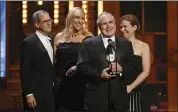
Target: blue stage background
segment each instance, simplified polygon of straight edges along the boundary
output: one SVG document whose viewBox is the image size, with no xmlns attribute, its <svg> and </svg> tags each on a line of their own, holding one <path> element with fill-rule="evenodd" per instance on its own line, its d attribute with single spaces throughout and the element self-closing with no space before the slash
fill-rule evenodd
<svg viewBox="0 0 178 112">
<path fill-rule="evenodd" d="M 0 68 L 0 73 L 1 71 L 0 76 L 1 77 L 5 77 L 6 75 L 6 2 L 4 1 L 0 1 L 0 16 L 1 14 L 0 18 L 0 22 L 1 20 L 0 25 L 0 64 L 1 62 Z"/>
</svg>

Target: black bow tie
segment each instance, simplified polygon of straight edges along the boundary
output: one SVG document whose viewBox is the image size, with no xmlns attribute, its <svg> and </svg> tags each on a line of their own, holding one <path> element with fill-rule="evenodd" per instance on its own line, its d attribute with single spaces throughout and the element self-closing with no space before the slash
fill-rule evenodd
<svg viewBox="0 0 178 112">
<path fill-rule="evenodd" d="M 113 40 L 109 39 L 108 38 L 108 43 Z"/>
</svg>

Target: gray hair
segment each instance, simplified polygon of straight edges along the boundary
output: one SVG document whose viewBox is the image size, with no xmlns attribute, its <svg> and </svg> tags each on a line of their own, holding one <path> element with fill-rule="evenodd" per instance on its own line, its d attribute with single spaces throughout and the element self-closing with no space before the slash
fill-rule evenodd
<svg viewBox="0 0 178 112">
<path fill-rule="evenodd" d="M 97 27 L 98 26 L 103 15 L 109 15 L 113 17 L 114 19 L 114 23 L 116 21 L 114 17 L 111 13 L 104 11 L 106 12 L 102 12 L 98 17 L 96 23 L 97 23 Z"/>
<path fill-rule="evenodd" d="M 45 13 L 49 14 L 47 11 L 43 10 L 39 10 L 35 12 L 34 11 L 32 18 L 32 20 L 33 22 L 40 21 L 40 14 Z"/>
</svg>

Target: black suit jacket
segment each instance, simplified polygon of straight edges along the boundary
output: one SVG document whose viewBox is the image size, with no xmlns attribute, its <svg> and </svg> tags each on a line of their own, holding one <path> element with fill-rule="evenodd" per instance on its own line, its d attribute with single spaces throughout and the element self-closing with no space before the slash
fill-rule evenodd
<svg viewBox="0 0 178 112">
<path fill-rule="evenodd" d="M 104 46 L 103 41 L 101 36 L 97 36 L 92 38 L 91 38 L 84 41 L 81 50 L 81 54 L 80 52 L 77 66 L 79 71 L 88 76 L 87 81 L 87 85 L 86 94 L 85 98 L 88 105 L 89 110 L 95 109 L 101 112 L 108 109 L 109 102 L 108 101 L 108 92 L 109 94 L 108 87 L 108 80 L 102 80 L 101 77 L 102 70 L 108 67 L 108 62 L 106 59 L 106 50 Z M 122 66 L 123 72 L 122 71 L 123 77 L 121 78 L 120 79 L 119 75 L 114 79 L 111 80 L 111 91 L 112 91 L 111 95 L 113 102 L 114 108 L 120 112 L 126 112 L 127 109 L 129 105 L 127 91 L 126 92 L 127 79 L 129 75 L 136 72 L 136 67 L 134 66 L 133 53 L 132 43 L 120 37 L 115 37 L 116 43 L 116 59 L 118 63 Z"/>
<path fill-rule="evenodd" d="M 47 51 L 40 40 L 36 34 L 37 33 L 33 33 L 33 34 L 23 40 L 21 44 L 20 59 L 20 74 L 22 89 L 22 93 L 24 97 L 24 98 L 29 94 L 33 94 L 36 100 L 40 99 L 41 100 L 53 99 L 53 83 L 55 79 L 55 74 L 53 65 L 50 60 L 50 58 L 47 52 Z M 54 43 L 52 42 L 51 42 L 52 44 Z"/>
</svg>

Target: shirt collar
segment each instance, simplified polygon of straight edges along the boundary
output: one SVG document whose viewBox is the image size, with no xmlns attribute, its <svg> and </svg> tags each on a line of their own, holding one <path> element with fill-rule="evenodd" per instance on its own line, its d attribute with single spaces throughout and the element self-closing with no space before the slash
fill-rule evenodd
<svg viewBox="0 0 178 112">
<path fill-rule="evenodd" d="M 51 38 L 49 38 L 49 37 L 44 35 L 37 30 L 36 29 L 36 34 L 40 39 L 41 40 L 45 40 L 46 39 L 51 40 Z"/>
<path fill-rule="evenodd" d="M 108 39 L 110 39 L 115 42 L 115 35 L 111 36 L 113 37 L 107 38 L 105 37 L 101 34 L 103 41 L 107 41 L 108 43 Z"/>
<path fill-rule="evenodd" d="M 108 46 L 108 39 L 110 39 L 115 42 L 115 35 L 111 36 L 113 37 L 107 38 L 103 37 L 103 35 L 101 33 L 102 38 L 105 48 Z"/>
</svg>

